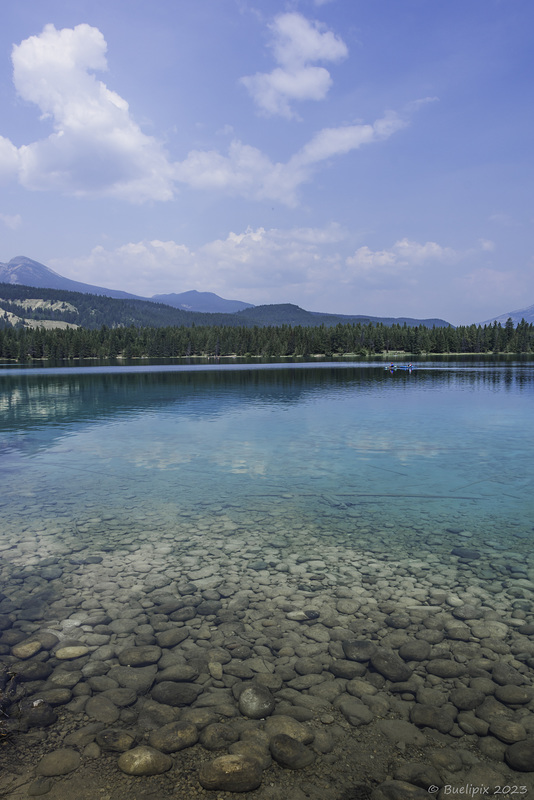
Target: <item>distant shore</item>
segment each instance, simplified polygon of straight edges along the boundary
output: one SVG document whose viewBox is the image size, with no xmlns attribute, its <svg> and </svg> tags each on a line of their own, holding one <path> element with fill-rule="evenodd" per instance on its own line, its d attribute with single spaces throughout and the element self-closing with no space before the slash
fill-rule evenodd
<svg viewBox="0 0 534 800">
<path fill-rule="evenodd" d="M 2 358 L 0 363 L 8 363 L 24 365 L 29 363 L 54 364 L 60 362 L 79 365 L 85 363 L 88 367 L 90 362 L 122 362 L 175 361 L 186 362 L 192 360 L 210 362 L 224 362 L 250 360 L 263 360 L 271 362 L 279 362 L 312 359 L 327 359 L 336 362 L 347 360 L 369 361 L 384 360 L 382 361 L 424 359 L 431 357 L 471 357 L 518 356 L 534 358 L 534 353 L 470 352 L 458 352 L 438 353 L 432 352 L 414 353 L 395 351 L 363 355 L 356 353 L 348 353 L 328 355 L 321 353 L 303 355 L 269 356 L 253 354 L 241 355 L 231 354 L 216 356 L 206 354 L 190 356 L 159 357 L 151 356 L 125 356 L 121 354 L 112 357 L 100 358 L 92 356 L 55 359 L 36 357 L 28 357 L 24 359 L 8 358 Z"/>
</svg>

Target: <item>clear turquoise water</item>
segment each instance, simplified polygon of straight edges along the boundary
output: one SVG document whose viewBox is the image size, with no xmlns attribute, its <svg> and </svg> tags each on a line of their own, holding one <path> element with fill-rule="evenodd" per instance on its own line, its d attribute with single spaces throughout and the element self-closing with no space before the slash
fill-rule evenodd
<svg viewBox="0 0 534 800">
<path fill-rule="evenodd" d="M 419 557 L 466 542 L 456 531 L 468 532 L 470 545 L 531 553 L 534 519 L 534 484 L 531 455 L 534 438 L 534 363 L 446 362 L 421 363 L 413 373 L 389 373 L 379 364 L 235 366 L 154 366 L 104 369 L 7 369 L 0 372 L 0 469 L 4 539 L 35 530 L 49 530 L 71 524 L 73 537 L 112 549 L 154 536 L 169 535 L 193 516 L 207 537 L 221 534 L 221 517 L 228 521 L 228 536 L 251 531 L 268 545 L 273 538 L 307 528 L 315 542 L 353 543 L 355 535 L 363 547 L 405 557 L 411 552 Z"/>
</svg>

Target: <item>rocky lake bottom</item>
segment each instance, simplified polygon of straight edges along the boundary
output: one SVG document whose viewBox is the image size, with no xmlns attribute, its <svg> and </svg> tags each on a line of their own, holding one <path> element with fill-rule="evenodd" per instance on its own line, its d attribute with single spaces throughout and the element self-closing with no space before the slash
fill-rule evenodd
<svg viewBox="0 0 534 800">
<path fill-rule="evenodd" d="M 0 538 L 1 796 L 17 800 L 40 795 L 53 800 L 128 800 L 250 797 L 259 800 L 396 800 L 458 794 L 527 795 L 534 787 L 534 649 L 532 529 L 523 518 L 510 519 L 506 530 L 491 515 L 474 517 L 469 502 L 393 510 L 385 500 L 350 504 L 335 496 L 321 498 L 321 517 L 295 508 L 291 493 L 249 504 L 210 501 L 177 507 L 125 492 L 121 514 L 73 494 L 57 504 L 48 493 L 26 487 L 3 500 Z"/>
</svg>

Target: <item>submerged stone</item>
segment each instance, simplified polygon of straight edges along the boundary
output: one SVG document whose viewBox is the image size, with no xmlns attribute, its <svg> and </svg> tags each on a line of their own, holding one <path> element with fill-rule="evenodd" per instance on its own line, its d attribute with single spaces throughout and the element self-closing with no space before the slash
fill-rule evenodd
<svg viewBox="0 0 534 800">
<path fill-rule="evenodd" d="M 278 734 L 270 740 L 270 751 L 274 760 L 282 766 L 291 769 L 301 769 L 310 765 L 314 760 L 314 754 L 301 742 L 285 734 Z"/>
<path fill-rule="evenodd" d="M 265 732 L 271 738 L 276 735 L 283 733 L 305 744 L 311 743 L 314 738 L 313 732 L 306 726 L 292 717 L 281 714 L 277 714 L 268 718 L 265 723 Z"/>
<path fill-rule="evenodd" d="M 165 753 L 173 753 L 189 747 L 193 745 L 198 741 L 199 737 L 198 731 L 195 725 L 190 722 L 177 721 L 166 725 L 150 734 L 149 741 L 149 745 Z"/>
<path fill-rule="evenodd" d="M 357 640 L 355 641 L 342 641 L 342 647 L 346 658 L 351 661 L 362 662 L 367 662 L 376 654 L 377 648 L 375 644 L 368 640 Z"/>
<path fill-rule="evenodd" d="M 213 723 L 206 726 L 201 732 L 199 738 L 200 743 L 205 749 L 212 750 L 216 750 L 225 748 L 238 740 L 239 734 L 231 727 L 222 723 Z"/>
<path fill-rule="evenodd" d="M 54 652 L 54 656 L 61 660 L 73 660 L 84 656 L 89 653 L 89 648 L 83 645 L 77 646 L 69 646 L 60 648 Z"/>
<path fill-rule="evenodd" d="M 534 772 L 534 741 L 522 741 L 513 744 L 506 749 L 505 754 L 505 760 L 510 767 L 515 770 L 525 772 Z"/>
<path fill-rule="evenodd" d="M 252 719 L 261 719 L 271 715 L 275 707 L 275 701 L 273 696 L 267 688 L 260 686 L 249 686 L 242 691 L 239 700 L 239 710 L 243 715 Z"/>
<path fill-rule="evenodd" d="M 118 656 L 119 662 L 122 666 L 143 667 L 156 663 L 161 658 L 162 652 L 160 646 L 149 645 L 144 646 L 134 647 L 127 648 L 119 652 Z"/>
<path fill-rule="evenodd" d="M 413 670 L 392 650 L 381 648 L 372 655 L 370 660 L 374 669 L 392 682 L 399 682 L 406 681 L 411 677 Z"/>
<path fill-rule="evenodd" d="M 169 770 L 173 766 L 173 761 L 171 757 L 151 747 L 145 746 L 140 746 L 123 753 L 118 760 L 119 769 L 126 774 L 140 776 L 147 776 L 160 774 Z"/>
<path fill-rule="evenodd" d="M 478 560 L 480 557 L 480 553 L 478 550 L 462 547 L 455 547 L 450 553 L 464 560 Z"/>
<path fill-rule="evenodd" d="M 64 775 L 74 771 L 81 764 L 81 758 L 79 753 L 71 749 L 63 748 L 50 753 L 44 756 L 36 767 L 36 773 L 41 776 L 50 777 Z"/>
<path fill-rule="evenodd" d="M 16 644 L 12 649 L 12 653 L 16 658 L 24 660 L 36 655 L 41 649 L 41 642 L 34 640 L 27 641 Z"/>
<path fill-rule="evenodd" d="M 454 719 L 445 709 L 424 705 L 417 703 L 412 708 L 410 712 L 410 720 L 416 725 L 420 727 L 427 727 L 435 729 L 444 734 L 449 733 L 453 727 L 454 723 Z"/>
<path fill-rule="evenodd" d="M 132 747 L 135 741 L 135 736 L 128 731 L 119 729 L 107 729 L 97 733 L 96 738 L 96 742 L 103 750 L 107 751 L 126 752 Z"/>
<path fill-rule="evenodd" d="M 262 770 L 258 761 L 243 754 L 232 754 L 222 756 L 202 765 L 199 771 L 199 780 L 203 788 L 212 791 L 243 792 L 253 791 L 261 785 L 262 775 Z"/>
<path fill-rule="evenodd" d="M 202 691 L 201 687 L 191 683 L 183 682 L 163 681 L 155 685 L 151 693 L 153 699 L 162 704 L 176 707 L 181 706 L 187 706 L 194 702 Z"/>
</svg>

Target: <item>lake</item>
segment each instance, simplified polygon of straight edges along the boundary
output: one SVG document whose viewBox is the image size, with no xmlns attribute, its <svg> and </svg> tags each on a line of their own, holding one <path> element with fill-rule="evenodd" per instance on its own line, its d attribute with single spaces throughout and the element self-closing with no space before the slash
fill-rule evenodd
<svg viewBox="0 0 534 800">
<path fill-rule="evenodd" d="M 0 653 L 53 708 L 62 705 L 76 718 L 138 729 L 147 699 L 161 707 L 159 722 L 190 716 L 201 731 L 200 711 L 208 709 L 231 725 L 234 715 L 256 718 L 241 705 L 239 685 L 251 683 L 283 716 L 335 727 L 338 715 L 346 737 L 384 717 L 408 719 L 426 730 L 440 729 L 436 722 L 417 723 L 417 706 L 433 706 L 417 699 L 417 686 L 447 693 L 477 677 L 465 670 L 468 660 L 491 679 L 493 662 L 504 660 L 526 675 L 534 664 L 532 640 L 534 481 L 532 466 L 534 361 L 451 359 L 417 362 L 415 370 L 390 373 L 382 363 L 180 364 L 55 369 L 6 367 L 0 370 L 0 472 L 2 483 Z M 450 741 L 488 742 L 460 716 L 474 711 L 451 705 Z M 393 654 L 394 667 L 383 666 L 378 656 L 357 657 L 347 644 L 354 640 Z M 534 735 L 534 713 L 516 705 L 504 710 Z M 75 676 L 58 702 L 54 694 L 66 672 Z M 455 665 L 450 674 L 431 671 L 441 659 Z M 133 702 L 121 706 L 121 689 L 134 689 Z M 41 644 L 29 657 L 19 647 L 33 640 Z M 369 694 L 361 687 L 346 687 L 353 680 L 368 681 Z M 406 683 L 405 693 L 395 692 L 395 682 Z M 260 716 L 275 720 L 266 706 Z"/>
</svg>

